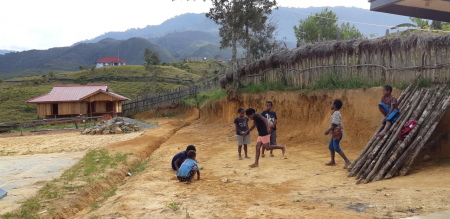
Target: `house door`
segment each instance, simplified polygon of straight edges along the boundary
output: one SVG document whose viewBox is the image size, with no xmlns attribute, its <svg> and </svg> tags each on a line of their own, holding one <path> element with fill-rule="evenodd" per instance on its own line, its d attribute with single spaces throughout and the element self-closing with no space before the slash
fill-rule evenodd
<svg viewBox="0 0 450 219">
<path fill-rule="evenodd" d="M 54 104 L 52 104 L 52 114 L 54 115 L 58 115 L 58 104 L 56 103 Z"/>
<path fill-rule="evenodd" d="M 106 102 L 106 112 L 113 112 L 114 111 L 113 106 L 114 106 L 114 102 Z"/>
</svg>

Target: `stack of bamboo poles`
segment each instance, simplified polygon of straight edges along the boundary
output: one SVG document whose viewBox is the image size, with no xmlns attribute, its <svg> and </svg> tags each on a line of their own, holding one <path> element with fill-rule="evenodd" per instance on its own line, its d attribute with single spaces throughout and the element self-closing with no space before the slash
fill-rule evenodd
<svg viewBox="0 0 450 219">
<path fill-rule="evenodd" d="M 421 151 L 425 148 L 430 137 L 446 110 L 450 102 L 450 95 L 445 90 L 446 86 L 441 86 L 437 88 L 418 88 L 418 85 L 411 84 L 408 88 L 404 90 L 398 100 L 401 114 L 397 120 L 391 127 L 384 137 L 378 137 L 374 135 L 360 155 L 350 166 L 350 170 L 349 177 L 357 176 L 357 183 L 367 183 L 383 179 L 388 179 L 398 175 L 405 175 Z M 407 136 L 403 141 L 398 138 L 398 135 L 402 129 L 404 124 L 411 120 L 415 120 L 419 123 Z M 385 127 L 381 126 L 376 134 Z"/>
</svg>

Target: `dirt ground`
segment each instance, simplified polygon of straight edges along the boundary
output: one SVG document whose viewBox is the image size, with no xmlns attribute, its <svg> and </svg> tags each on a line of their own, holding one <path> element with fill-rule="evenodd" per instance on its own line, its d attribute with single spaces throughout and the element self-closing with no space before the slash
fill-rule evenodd
<svg viewBox="0 0 450 219">
<path fill-rule="evenodd" d="M 380 97 L 381 89 L 375 88 L 362 91 L 340 91 L 324 93 L 304 94 L 294 92 L 284 93 L 269 92 L 261 95 L 244 95 L 236 100 L 224 100 L 206 107 L 200 113 L 201 120 L 194 120 L 197 116 L 197 111 L 189 117 L 154 119 L 148 121 L 160 123 L 159 127 L 140 133 L 105 136 L 83 136 L 72 132 L 21 137 L 1 137 L 0 151 L 6 156 L 9 152 L 16 152 L 14 156 L 24 153 L 47 153 L 67 151 L 83 151 L 97 147 L 105 147 L 115 151 L 132 151 L 142 153 L 142 158 L 150 157 L 145 171 L 131 176 L 116 190 L 116 194 L 99 204 L 97 209 L 86 208 L 72 218 L 265 218 L 399 218 L 446 210 L 450 209 L 450 178 L 446 175 L 450 170 L 450 161 L 444 156 L 416 164 L 407 176 L 366 184 L 355 184 L 355 179 L 347 177 L 347 171 L 342 169 L 343 161 L 338 157 L 337 166 L 329 167 L 323 164 L 329 161 L 328 138 L 322 134 L 328 125 L 330 103 L 335 98 L 340 98 L 345 102 L 342 111 L 346 131 L 342 144 L 343 149 L 351 160 L 356 158 L 378 126 L 379 117 L 374 106 Z M 234 128 L 232 122 L 239 106 L 247 107 L 254 106 L 260 113 L 266 100 L 274 100 L 274 110 L 279 114 L 278 142 L 288 146 L 285 158 L 280 151 L 274 151 L 275 157 L 260 158 L 260 168 L 248 168 L 255 156 L 256 131 L 252 133 L 252 143 L 248 148 L 250 159 L 238 160 L 236 141 L 232 136 Z M 197 147 L 197 159 L 201 168 L 201 180 L 191 184 L 179 183 L 170 167 L 170 161 L 173 155 L 182 150 L 190 143 Z M 133 147 L 146 144 L 159 145 L 153 149 Z M 140 114 L 141 119 L 147 114 Z"/>
</svg>

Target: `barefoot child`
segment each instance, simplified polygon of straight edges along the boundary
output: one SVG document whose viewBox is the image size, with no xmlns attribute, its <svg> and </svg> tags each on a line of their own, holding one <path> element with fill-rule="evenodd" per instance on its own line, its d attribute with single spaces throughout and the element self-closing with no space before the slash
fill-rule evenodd
<svg viewBox="0 0 450 219">
<path fill-rule="evenodd" d="M 391 94 L 392 92 L 392 87 L 388 85 L 386 85 L 383 89 L 383 96 L 381 99 L 381 103 L 377 104 L 380 111 L 383 115 L 384 117 L 381 121 L 381 125 L 385 124 L 385 126 L 383 130 L 376 135 L 380 137 L 384 136 L 394 122 L 396 121 L 400 114 L 398 110 L 398 104 L 396 98 Z"/>
<path fill-rule="evenodd" d="M 269 145 L 270 141 L 270 134 L 271 130 L 268 123 L 267 119 L 266 119 L 262 116 L 260 114 L 256 114 L 254 108 L 250 108 L 245 111 L 247 116 L 252 120 L 254 120 L 254 124 L 247 132 L 247 134 L 256 126 L 258 132 L 258 136 L 257 140 L 256 149 L 255 161 L 254 164 L 251 164 L 250 167 L 258 167 L 259 163 L 260 150 L 261 146 L 265 148 L 267 150 L 280 149 L 282 150 L 282 154 L 284 155 L 286 150 L 286 146 Z"/>
<path fill-rule="evenodd" d="M 276 140 L 276 133 L 277 117 L 276 113 L 273 111 L 272 110 L 273 104 L 271 101 L 267 101 L 265 107 L 266 105 L 266 110 L 261 113 L 261 115 L 267 119 L 268 121 L 269 126 L 271 129 L 272 130 L 270 134 L 270 145 L 277 145 Z M 266 155 L 264 154 L 265 150 L 263 146 L 261 157 L 263 157 Z M 273 150 L 270 150 L 270 156 L 273 157 Z"/>
<path fill-rule="evenodd" d="M 179 168 L 182 164 L 187 158 L 187 155 L 190 150 L 194 151 L 195 153 L 196 149 L 194 145 L 190 145 L 188 146 L 187 146 L 186 150 L 178 153 L 173 157 L 171 165 L 173 170 L 178 170 Z"/>
<path fill-rule="evenodd" d="M 197 175 L 197 180 L 200 180 L 200 170 L 196 162 L 195 161 L 196 156 L 196 152 L 192 150 L 187 153 L 187 158 L 181 165 L 177 173 L 177 177 L 180 182 L 193 183 L 192 178 L 193 178 L 196 173 Z"/>
<path fill-rule="evenodd" d="M 341 100 L 338 99 L 334 100 L 331 106 L 331 110 L 333 110 L 333 112 L 331 116 L 330 128 L 324 133 L 325 135 L 332 134 L 332 136 L 329 144 L 329 148 L 331 157 L 331 162 L 324 164 L 328 166 L 333 166 L 336 164 L 335 161 L 335 154 L 336 152 L 343 158 L 345 162 L 344 169 L 348 167 L 347 166 L 351 164 L 351 163 L 345 155 L 343 151 L 341 149 L 339 144 L 343 136 L 343 134 L 342 129 L 343 131 L 342 117 L 340 111 L 341 108 L 343 104 Z"/>
<path fill-rule="evenodd" d="M 246 132 L 250 129 L 248 127 L 248 123 L 249 119 L 245 116 L 245 109 L 243 108 L 239 108 L 238 111 L 238 116 L 234 121 L 236 129 L 236 133 L 237 137 L 238 145 L 239 160 L 242 160 L 241 152 L 243 144 L 244 148 L 245 158 L 250 158 L 247 153 L 247 145 L 250 144 L 250 135 Z"/>
</svg>

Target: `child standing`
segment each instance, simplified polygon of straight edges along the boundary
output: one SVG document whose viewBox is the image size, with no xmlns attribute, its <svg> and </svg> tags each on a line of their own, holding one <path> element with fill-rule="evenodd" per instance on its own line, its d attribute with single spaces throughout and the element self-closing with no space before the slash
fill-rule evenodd
<svg viewBox="0 0 450 219">
<path fill-rule="evenodd" d="M 197 180 L 200 180 L 200 170 L 195 160 L 196 156 L 196 152 L 192 150 L 187 152 L 187 159 L 182 163 L 177 173 L 177 177 L 180 182 L 193 183 L 192 179 L 195 174 L 197 174 Z"/>
<path fill-rule="evenodd" d="M 345 162 L 344 169 L 351 164 L 351 163 L 344 153 L 341 149 L 339 144 L 343 136 L 343 134 L 342 129 L 343 131 L 342 117 L 340 111 L 341 108 L 343 104 L 341 100 L 338 99 L 334 100 L 331 106 L 331 110 L 333 110 L 333 112 L 331 116 L 330 127 L 324 134 L 326 135 L 331 134 L 332 134 L 332 136 L 329 144 L 329 148 L 331 157 L 331 162 L 324 164 L 328 166 L 332 166 L 336 165 L 335 160 L 335 154 L 336 152 L 343 158 Z"/>
<path fill-rule="evenodd" d="M 392 87 L 389 85 L 387 85 L 383 87 L 383 96 L 381 99 L 381 103 L 377 104 L 380 111 L 383 115 L 384 117 L 381 121 L 381 125 L 385 124 L 385 126 L 383 130 L 376 135 L 380 137 L 384 136 L 391 126 L 398 118 L 400 114 L 398 110 L 398 106 L 397 99 L 391 94 L 392 92 Z"/>
<path fill-rule="evenodd" d="M 238 116 L 234 121 L 236 129 L 236 133 L 237 137 L 238 145 L 239 160 L 242 160 L 241 152 L 243 144 L 244 148 L 245 158 L 250 158 L 247 153 L 247 145 L 250 144 L 250 135 L 246 132 L 249 130 L 248 125 L 249 118 L 245 117 L 245 109 L 243 108 L 239 108 L 238 111 Z"/>
<path fill-rule="evenodd" d="M 271 130 L 270 137 L 270 145 L 277 145 L 276 140 L 277 135 L 276 134 L 277 116 L 275 112 L 273 111 L 272 110 L 273 104 L 271 101 L 267 101 L 265 107 L 266 105 L 266 110 L 261 113 L 261 115 L 267 119 L 268 121 L 269 126 Z M 264 151 L 265 153 L 265 148 L 263 148 L 262 151 L 261 157 L 265 157 Z M 270 150 L 270 156 L 273 157 L 273 150 Z"/>
<path fill-rule="evenodd" d="M 282 150 L 282 154 L 284 155 L 286 150 L 286 146 L 269 145 L 270 141 L 270 136 L 271 130 L 268 123 L 267 119 L 262 116 L 262 115 L 254 113 L 256 112 L 253 108 L 249 108 L 245 111 L 250 120 L 254 120 L 254 124 L 247 132 L 247 134 L 256 126 L 258 133 L 256 148 L 255 162 L 249 166 L 252 167 L 258 167 L 259 163 L 260 150 L 261 146 L 265 148 L 267 150 L 280 149 Z"/>
</svg>

